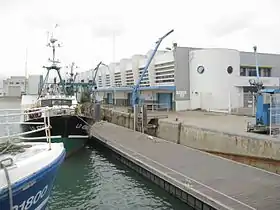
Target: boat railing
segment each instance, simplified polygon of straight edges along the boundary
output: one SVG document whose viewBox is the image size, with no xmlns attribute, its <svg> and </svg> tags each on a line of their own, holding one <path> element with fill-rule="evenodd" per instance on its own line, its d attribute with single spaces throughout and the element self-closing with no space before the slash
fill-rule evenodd
<svg viewBox="0 0 280 210">
<path fill-rule="evenodd" d="M 6 129 L 6 133 L 8 133 L 1 136 L 0 137 L 0 143 L 2 139 L 7 139 L 8 141 L 17 140 L 21 141 L 28 140 L 34 140 L 43 138 L 41 137 L 23 137 L 25 136 L 34 133 L 42 131 L 45 131 L 46 136 L 45 138 L 49 144 L 49 149 L 51 149 L 51 137 L 50 130 L 51 126 L 50 121 L 50 108 L 41 108 L 40 110 L 29 112 L 23 112 L 22 109 L 0 109 L 0 120 L 3 119 L 5 120 L 0 121 L 0 128 L 3 124 Z M 18 119 L 14 120 L 16 119 L 10 120 L 13 118 L 32 114 L 36 114 L 34 113 L 41 113 L 43 118 L 43 122 L 33 122 L 23 121 Z M 9 125 L 19 125 L 19 124 L 40 125 L 29 131 L 23 132 L 21 132 L 11 133 L 11 128 L 10 130 Z M 18 111 L 15 113 L 13 112 Z"/>
</svg>

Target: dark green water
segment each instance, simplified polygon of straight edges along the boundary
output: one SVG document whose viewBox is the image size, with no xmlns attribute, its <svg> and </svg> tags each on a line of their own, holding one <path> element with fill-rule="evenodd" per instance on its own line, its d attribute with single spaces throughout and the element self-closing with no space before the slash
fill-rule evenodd
<svg viewBox="0 0 280 210">
<path fill-rule="evenodd" d="M 51 197 L 49 201 L 48 210 L 98 210 L 117 210 L 128 209 L 135 210 L 140 209 L 149 210 L 169 209 L 188 210 L 192 209 L 177 199 L 171 196 L 160 188 L 126 167 L 112 158 L 109 151 L 101 148 L 91 147 L 87 147 L 77 153 L 73 156 L 65 160 L 59 171 Z M 7 108 L 19 108 L 19 101 L 12 102 L 0 100 L 0 109 Z"/>
<path fill-rule="evenodd" d="M 113 209 L 165 209 L 191 209 L 158 187 L 131 170 L 110 157 L 109 151 L 92 148 L 86 148 L 65 161 L 60 169 L 49 205 L 48 209 L 52 210 L 59 209 L 63 210 L 70 209 L 98 209 L 102 210 Z"/>
</svg>

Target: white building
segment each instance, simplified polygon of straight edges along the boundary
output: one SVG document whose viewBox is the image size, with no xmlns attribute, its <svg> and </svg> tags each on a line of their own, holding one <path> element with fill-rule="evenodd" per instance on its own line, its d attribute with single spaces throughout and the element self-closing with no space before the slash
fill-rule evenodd
<svg viewBox="0 0 280 210">
<path fill-rule="evenodd" d="M 255 57 L 253 52 L 245 52 L 229 49 L 203 49 L 184 47 L 180 47 L 175 44 L 173 50 L 169 51 L 158 51 L 141 83 L 141 94 L 142 100 L 146 103 L 156 103 L 160 106 L 175 110 L 199 109 L 212 110 L 225 110 L 243 107 L 248 107 L 252 106 L 252 96 L 251 92 L 255 91 L 254 87 L 250 86 L 249 79 L 256 79 Z M 118 105 L 130 105 L 132 87 L 136 82 L 146 63 L 148 57 L 152 50 L 146 55 L 135 55 L 128 59 L 123 59 L 118 63 L 110 64 L 109 68 L 104 66 L 100 67 L 96 81 L 98 85 L 98 89 L 105 100 L 109 103 L 114 103 Z M 280 71 L 280 55 L 259 53 L 258 56 L 261 80 L 265 87 L 275 87 L 280 85 L 279 81 Z M 92 77 L 92 72 L 88 71 L 79 75 L 78 80 L 83 81 L 87 80 Z"/>
<path fill-rule="evenodd" d="M 3 84 L 4 94 L 6 96 L 14 97 L 18 97 L 22 95 L 25 91 L 26 78 L 23 76 L 11 76 L 11 77 L 5 80 L 4 80 Z"/>
<path fill-rule="evenodd" d="M 41 75 L 29 75 L 28 79 L 27 88 L 27 94 L 30 95 L 38 95 L 41 88 L 41 86 L 43 83 L 43 76 Z"/>
<path fill-rule="evenodd" d="M 12 76 L 9 78 L 3 81 L 3 87 L 2 94 L 3 96 L 14 97 L 20 97 L 21 95 L 27 93 L 25 94 L 37 95 L 40 87 L 40 84 L 42 84 L 43 76 L 41 75 L 29 75 L 28 79 L 27 79 L 23 76 Z"/>
</svg>

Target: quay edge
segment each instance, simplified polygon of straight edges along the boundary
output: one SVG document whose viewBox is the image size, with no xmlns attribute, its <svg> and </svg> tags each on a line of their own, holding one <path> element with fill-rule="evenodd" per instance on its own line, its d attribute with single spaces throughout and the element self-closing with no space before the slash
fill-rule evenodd
<svg viewBox="0 0 280 210">
<path fill-rule="evenodd" d="M 176 180 L 168 175 L 167 173 L 163 173 L 155 168 L 132 156 L 127 152 L 120 150 L 112 145 L 105 139 L 100 136 L 96 137 L 91 136 L 90 141 L 95 141 L 103 146 L 111 150 L 114 158 L 131 169 L 135 171 L 142 176 L 147 179 L 151 181 L 158 186 L 173 196 L 179 199 L 191 207 L 196 210 L 217 210 L 213 206 L 217 205 L 217 209 L 226 210 L 230 209 L 225 206 L 217 204 L 210 199 L 205 196 L 200 194 L 194 190 L 192 190 L 185 184 Z"/>
<path fill-rule="evenodd" d="M 108 122 L 103 121 L 94 124 L 91 128 L 90 136 L 94 136 L 89 142 L 100 142 L 106 147 L 112 151 L 113 157 L 133 169 L 159 186 L 174 196 L 180 199 L 187 204 L 197 210 L 204 209 L 230 209 L 249 210 L 262 209 L 271 210 L 278 209 L 280 203 L 279 190 L 280 176 L 276 174 L 225 159 L 194 149 L 176 144 L 156 137 L 150 139 L 149 135 L 134 131 Z M 263 200 L 264 196 L 271 198 L 268 200 Z"/>
</svg>

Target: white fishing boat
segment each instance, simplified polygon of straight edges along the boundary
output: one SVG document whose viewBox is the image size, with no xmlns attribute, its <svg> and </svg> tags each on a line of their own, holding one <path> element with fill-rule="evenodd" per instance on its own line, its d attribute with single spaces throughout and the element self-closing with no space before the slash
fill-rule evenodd
<svg viewBox="0 0 280 210">
<path fill-rule="evenodd" d="M 63 143 L 51 143 L 50 132 L 50 128 L 49 109 L 41 109 L 40 111 L 32 113 L 33 114 L 40 113 L 44 115 L 44 119 L 43 123 L 25 122 L 31 124 L 39 124 L 43 127 L 24 133 L 11 133 L 9 129 L 7 129 L 7 133 L 0 136 L 0 210 L 20 210 L 22 209 L 37 210 L 45 209 L 53 187 L 54 181 L 57 175 L 59 167 L 60 167 L 65 157 L 65 151 Z M 6 119 L 17 117 L 26 113 L 20 113 L 19 109 L 17 113 L 3 114 L 3 110 L 0 110 L 0 128 L 17 125 L 22 122 Z M 45 142 L 21 142 L 25 139 L 21 136 L 31 133 L 42 132 L 40 131 L 45 131 Z M 3 122 L 3 117 L 6 120 Z M 7 112 L 10 110 L 4 110 Z"/>
<path fill-rule="evenodd" d="M 22 132 L 26 132 L 31 131 L 40 127 L 40 125 L 36 125 L 26 124 L 26 122 L 43 122 L 44 116 L 38 112 L 35 114 L 31 114 L 35 111 L 38 111 L 45 108 L 50 108 L 51 110 L 50 114 L 51 130 L 51 134 L 52 142 L 63 142 L 68 156 L 83 148 L 88 139 L 88 132 L 92 119 L 77 112 L 78 108 L 79 108 L 76 96 L 72 94 L 67 94 L 66 88 L 60 72 L 61 68 L 60 62 L 56 57 L 56 49 L 61 46 L 57 39 L 52 34 L 46 45 L 52 49 L 52 58 L 49 59 L 49 65 L 43 67 L 47 70 L 38 98 L 23 94 L 21 104 L 22 110 L 29 113 L 22 119 L 23 124 L 20 124 Z M 30 133 L 24 137 L 36 138 L 39 141 L 44 140 L 45 135 L 43 131 L 35 133 Z M 59 82 L 54 77 L 53 82 L 49 81 L 50 72 L 54 72 L 58 75 Z M 74 76 L 71 70 L 71 78 Z"/>
</svg>

